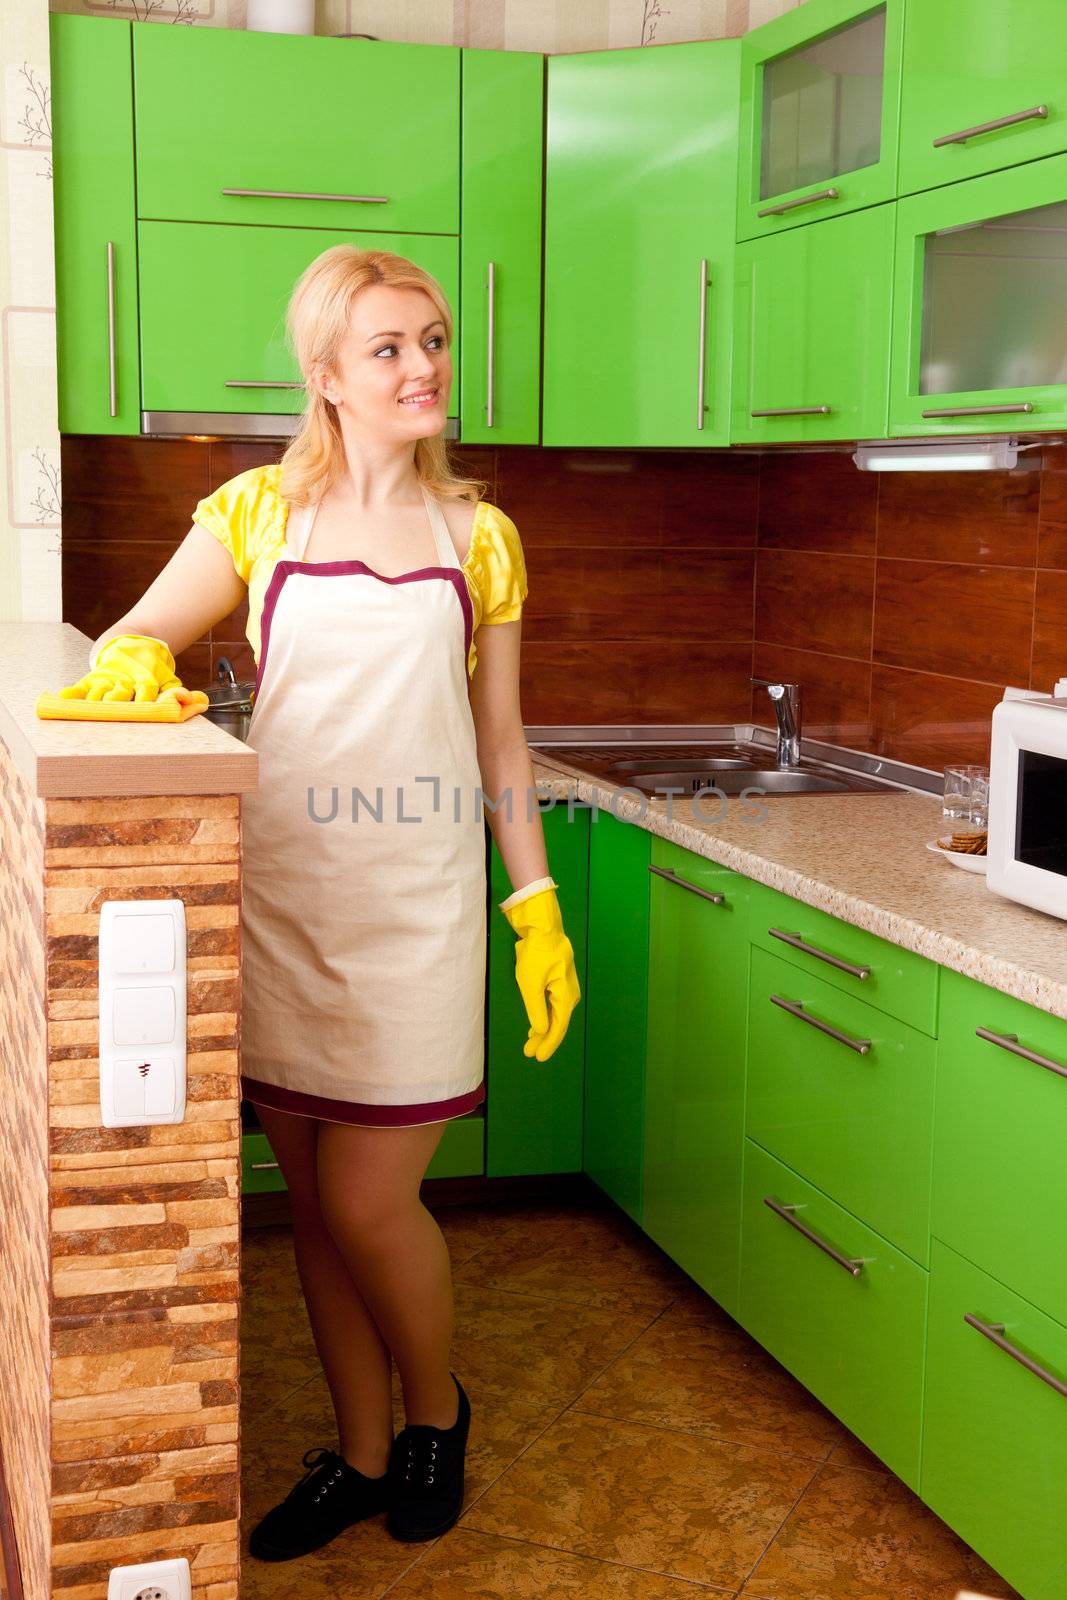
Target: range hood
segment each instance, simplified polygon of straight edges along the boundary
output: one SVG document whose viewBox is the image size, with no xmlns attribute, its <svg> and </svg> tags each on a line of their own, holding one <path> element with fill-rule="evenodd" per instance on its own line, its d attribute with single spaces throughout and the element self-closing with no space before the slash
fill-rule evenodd
<svg viewBox="0 0 1067 1600">
<path fill-rule="evenodd" d="M 141 411 L 141 436 L 202 439 L 214 437 L 250 439 L 289 439 L 296 433 L 301 414 Z M 443 431 L 446 438 L 454 440 L 459 438 L 459 418 L 449 417 Z"/>
</svg>

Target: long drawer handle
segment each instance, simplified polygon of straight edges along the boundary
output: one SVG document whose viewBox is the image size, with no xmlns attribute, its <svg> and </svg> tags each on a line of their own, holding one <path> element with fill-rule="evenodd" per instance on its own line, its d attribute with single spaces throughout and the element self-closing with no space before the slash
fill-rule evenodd
<svg viewBox="0 0 1067 1600">
<path fill-rule="evenodd" d="M 757 213 L 757 217 L 762 217 L 780 214 L 805 205 L 824 199 L 835 199 L 839 197 L 839 190 L 832 186 L 815 192 L 761 209 Z"/>
<path fill-rule="evenodd" d="M 271 1161 L 251 1162 L 250 1165 L 252 1171 L 277 1170 L 279 1167 L 279 1163 L 277 1160 Z"/>
<path fill-rule="evenodd" d="M 1040 104 L 1020 112 L 996 119 L 947 135 L 934 138 L 931 145 L 936 148 L 955 143 L 961 143 L 970 138 L 1034 119 L 1044 119 L 1048 117 L 1048 109 L 1046 105 Z"/>
<path fill-rule="evenodd" d="M 223 188 L 220 193 L 225 196 L 268 198 L 301 199 L 321 201 L 332 201 L 356 203 L 383 204 L 388 202 L 389 197 L 369 195 L 357 195 L 296 191 L 284 191 L 242 188 Z"/>
<path fill-rule="evenodd" d="M 1031 414 L 1035 408 L 1029 401 L 1020 403 L 950 408 L 938 408 L 922 410 L 922 418 L 943 418 L 1006 414 Z"/>
<path fill-rule="evenodd" d="M 242 389 L 266 389 L 289 390 L 304 388 L 303 382 L 275 381 L 226 380 L 223 386 Z"/>
<path fill-rule="evenodd" d="M 866 1055 L 872 1047 L 872 1041 L 868 1039 L 855 1039 L 819 1019 L 805 1010 L 802 1004 L 790 1001 L 773 994 L 769 997 L 771 1002 L 791 1015 L 813 1027 L 859 1054 Z"/>
<path fill-rule="evenodd" d="M 486 427 L 494 427 L 494 381 L 495 375 L 494 362 L 495 320 L 495 263 L 491 260 L 487 264 L 487 335 L 486 410 Z"/>
<path fill-rule="evenodd" d="M 814 957 L 860 980 L 865 980 L 870 977 L 871 967 L 854 965 L 832 955 L 805 941 L 796 933 L 770 927 L 768 931 L 769 935 L 806 954 Z"/>
<path fill-rule="evenodd" d="M 673 869 L 666 869 L 650 864 L 649 871 L 717 905 L 725 904 L 725 894 L 721 892 L 710 891 L 697 886 L 679 877 Z"/>
<path fill-rule="evenodd" d="M 827 405 L 788 407 L 758 409 L 749 411 L 752 418 L 818 415 L 830 415 L 832 411 L 831 407 Z"/>
<path fill-rule="evenodd" d="M 998 1034 L 978 1026 L 975 1031 L 976 1036 L 1038 1066 L 1050 1071 L 1067 1079 L 1067 1066 L 1032 1051 L 1021 1045 L 1016 1034 Z"/>
<path fill-rule="evenodd" d="M 964 1321 L 1062 1396 L 1067 1397 L 1067 1384 L 1052 1375 L 1003 1337 L 1005 1324 L 987 1324 L 969 1313 L 964 1315 Z"/>
<path fill-rule="evenodd" d="M 825 1240 L 798 1220 L 792 1213 L 798 1208 L 793 1205 L 782 1205 L 769 1196 L 764 1198 L 764 1204 L 826 1254 L 837 1264 L 855 1278 L 861 1274 L 865 1262 L 861 1259 L 851 1259 L 844 1256 L 837 1251 Z"/>
<path fill-rule="evenodd" d="M 115 329 L 115 302 L 114 243 L 109 240 L 106 245 L 107 311 L 108 349 L 109 414 L 113 419 L 117 414 L 116 346 Z"/>
<path fill-rule="evenodd" d="M 702 258 L 700 262 L 699 279 L 698 333 L 697 417 L 697 429 L 703 429 L 705 424 L 705 356 L 706 334 L 707 291 L 710 286 L 708 278 L 708 258 Z"/>
</svg>

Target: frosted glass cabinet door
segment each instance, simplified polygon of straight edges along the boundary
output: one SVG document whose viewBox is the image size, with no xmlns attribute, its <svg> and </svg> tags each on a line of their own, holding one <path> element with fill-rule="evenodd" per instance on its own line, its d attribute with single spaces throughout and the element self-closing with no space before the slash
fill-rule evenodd
<svg viewBox="0 0 1067 1600">
<path fill-rule="evenodd" d="M 748 34 L 743 41 L 741 160 L 738 237 L 744 240 L 893 198 L 896 172 L 896 126 L 903 1 L 808 0 L 807 4 Z"/>
<path fill-rule="evenodd" d="M 890 411 L 891 433 L 1010 432 L 1063 427 L 1067 414 L 1067 155 L 1060 155 L 908 198 L 898 204 L 898 240 Z"/>
</svg>

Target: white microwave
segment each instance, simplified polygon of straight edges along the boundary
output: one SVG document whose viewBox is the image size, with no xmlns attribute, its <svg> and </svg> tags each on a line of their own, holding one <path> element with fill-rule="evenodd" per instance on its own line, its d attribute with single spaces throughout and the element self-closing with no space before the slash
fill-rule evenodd
<svg viewBox="0 0 1067 1600">
<path fill-rule="evenodd" d="M 1060 918 L 1067 918 L 1067 679 L 1060 679 L 1052 696 L 1009 688 L 993 712 L 990 769 L 987 884 L 990 890 Z"/>
</svg>

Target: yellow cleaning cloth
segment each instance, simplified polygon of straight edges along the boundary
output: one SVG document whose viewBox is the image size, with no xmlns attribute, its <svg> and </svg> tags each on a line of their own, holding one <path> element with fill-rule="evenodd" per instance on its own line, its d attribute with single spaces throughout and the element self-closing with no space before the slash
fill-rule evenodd
<svg viewBox="0 0 1067 1600">
<path fill-rule="evenodd" d="M 181 723 L 204 711 L 209 704 L 208 696 L 202 691 L 191 690 L 186 704 L 171 695 L 154 701 L 105 701 L 63 696 L 55 692 L 42 692 L 36 700 L 36 713 L 39 718 L 96 721 Z"/>
</svg>

